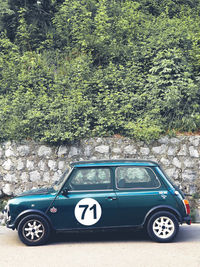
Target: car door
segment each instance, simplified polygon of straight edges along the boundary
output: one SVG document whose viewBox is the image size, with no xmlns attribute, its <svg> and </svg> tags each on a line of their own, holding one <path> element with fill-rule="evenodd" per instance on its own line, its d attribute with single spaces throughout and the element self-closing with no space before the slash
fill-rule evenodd
<svg viewBox="0 0 200 267">
<path fill-rule="evenodd" d="M 135 225 L 133 226 L 141 225 L 144 221 L 146 215 L 152 208 L 157 206 L 164 205 L 168 197 L 168 193 L 165 187 L 160 182 L 152 168 L 146 167 L 124 166 L 120 167 L 117 167 L 115 171 L 116 181 L 116 194 L 118 202 L 119 207 L 118 207 L 120 215 L 120 226 L 128 226 Z"/>
<path fill-rule="evenodd" d="M 76 167 L 63 188 L 68 190 L 66 195 L 59 194 L 53 204 L 56 211 L 52 215 L 50 208 L 49 214 L 55 228 L 58 229 L 63 229 L 96 228 L 116 226 L 118 223 L 117 218 L 117 205 L 116 194 L 113 188 L 113 174 L 111 169 L 107 167 Z"/>
</svg>

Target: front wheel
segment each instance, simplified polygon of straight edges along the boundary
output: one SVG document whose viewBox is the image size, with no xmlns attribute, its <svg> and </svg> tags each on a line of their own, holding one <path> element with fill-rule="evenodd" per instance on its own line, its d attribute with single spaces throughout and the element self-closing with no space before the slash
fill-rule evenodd
<svg viewBox="0 0 200 267">
<path fill-rule="evenodd" d="M 151 216 L 147 224 L 147 231 L 150 238 L 158 242 L 163 242 L 161 243 L 167 242 L 171 242 L 176 236 L 178 232 L 179 228 L 179 224 L 177 219 L 172 213 L 168 212 L 158 212 L 155 214 Z"/>
<path fill-rule="evenodd" d="M 50 234 L 50 230 L 49 223 L 46 221 L 47 220 L 39 215 L 29 215 L 25 217 L 19 222 L 18 229 L 18 235 L 21 241 L 25 244 L 29 246 L 34 246 L 41 245 L 47 242 L 48 239 Z"/>
</svg>

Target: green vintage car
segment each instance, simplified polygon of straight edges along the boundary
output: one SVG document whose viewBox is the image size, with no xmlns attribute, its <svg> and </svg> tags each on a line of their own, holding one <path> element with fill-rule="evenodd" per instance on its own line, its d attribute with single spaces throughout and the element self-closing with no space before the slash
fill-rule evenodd
<svg viewBox="0 0 200 267">
<path fill-rule="evenodd" d="M 189 202 L 185 199 L 183 194 L 169 179 L 158 164 L 152 161 L 136 160 L 103 160 L 101 161 L 85 161 L 75 162 L 71 164 L 70 172 L 66 171 L 56 185 L 51 188 L 44 188 L 36 190 L 32 190 L 10 200 L 6 208 L 7 218 L 7 227 L 13 229 L 17 229 L 19 237 L 24 244 L 29 245 L 40 245 L 46 243 L 49 237 L 52 232 L 69 231 L 78 231 L 125 228 L 143 228 L 147 230 L 149 236 L 154 240 L 158 242 L 169 242 L 173 240 L 177 234 L 179 229 L 179 224 L 185 223 L 189 224 L 191 223 Z"/>
</svg>

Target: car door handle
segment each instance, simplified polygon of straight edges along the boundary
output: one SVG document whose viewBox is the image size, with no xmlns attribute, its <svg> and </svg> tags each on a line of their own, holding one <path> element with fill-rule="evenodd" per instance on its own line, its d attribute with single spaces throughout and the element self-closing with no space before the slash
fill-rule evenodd
<svg viewBox="0 0 200 267">
<path fill-rule="evenodd" d="M 112 197 L 110 196 L 105 199 L 112 201 L 113 200 L 117 200 L 117 198 L 116 197 Z"/>
</svg>

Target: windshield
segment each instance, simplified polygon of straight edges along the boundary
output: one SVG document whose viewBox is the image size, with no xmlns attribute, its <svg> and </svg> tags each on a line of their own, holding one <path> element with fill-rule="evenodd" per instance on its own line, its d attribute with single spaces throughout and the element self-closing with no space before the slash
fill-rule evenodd
<svg viewBox="0 0 200 267">
<path fill-rule="evenodd" d="M 58 181 L 56 181 L 53 185 L 53 189 L 57 191 L 61 189 L 62 186 L 66 180 L 66 179 L 68 175 L 71 171 L 71 167 L 69 165 L 63 174 L 62 174 Z"/>
</svg>

